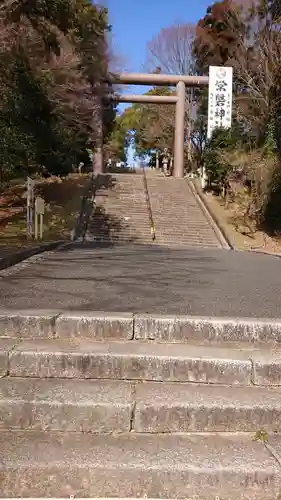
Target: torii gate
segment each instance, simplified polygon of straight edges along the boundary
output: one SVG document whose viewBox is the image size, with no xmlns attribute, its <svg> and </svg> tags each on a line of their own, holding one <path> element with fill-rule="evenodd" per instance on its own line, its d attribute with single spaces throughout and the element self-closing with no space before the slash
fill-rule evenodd
<svg viewBox="0 0 281 500">
<path fill-rule="evenodd" d="M 134 73 L 130 74 L 122 73 L 111 78 L 111 84 L 118 84 L 148 85 L 153 86 L 176 86 L 176 95 L 172 96 L 136 95 L 132 95 L 126 94 L 113 97 L 113 99 L 119 102 L 130 103 L 176 104 L 175 122 L 174 143 L 174 164 L 173 175 L 178 178 L 184 178 L 184 140 L 185 118 L 185 91 L 186 87 L 206 87 L 209 83 L 209 76 L 203 76 L 170 75 L 158 74 L 142 74 Z M 94 157 L 94 171 L 97 173 L 102 173 L 104 169 L 102 147 L 100 147 Z"/>
</svg>

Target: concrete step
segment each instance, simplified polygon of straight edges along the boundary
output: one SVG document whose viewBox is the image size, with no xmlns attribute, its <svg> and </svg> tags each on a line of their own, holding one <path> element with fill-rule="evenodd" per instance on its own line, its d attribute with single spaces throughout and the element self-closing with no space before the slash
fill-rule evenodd
<svg viewBox="0 0 281 500">
<path fill-rule="evenodd" d="M 152 240 L 150 230 L 143 234 L 131 232 L 123 232 L 107 234 L 106 232 L 99 232 L 93 229 L 90 229 L 87 234 L 87 239 L 89 242 L 91 236 L 94 241 L 99 241 L 111 243 L 122 241 L 124 242 L 133 242 L 143 244 L 149 244 Z"/>
<path fill-rule="evenodd" d="M 261 428 L 268 433 L 281 432 L 281 388 L 248 387 L 199 384 L 146 382 L 142 383 L 115 380 L 45 379 L 6 377 L 0 380 L 0 430 L 32 430 L 98 433 L 118 433 L 127 432 L 142 433 L 215 432 L 250 432 L 254 434 Z"/>
<path fill-rule="evenodd" d="M 219 244 L 215 234 L 211 231 L 202 231 L 200 232 L 191 228 L 182 228 L 182 230 L 173 231 L 173 229 L 167 230 L 158 226 L 154 224 L 155 229 L 156 233 L 156 237 L 164 239 L 171 237 L 175 240 L 184 240 L 188 241 L 188 239 L 195 238 L 204 242 L 211 242 Z M 108 227 L 102 223 L 99 223 L 99 221 L 95 221 L 91 222 L 89 226 L 89 230 L 98 232 L 96 234 L 114 235 L 118 236 L 120 234 L 136 235 L 149 234 L 150 232 L 150 224 L 148 223 L 141 225 L 135 225 L 132 218 L 131 225 L 122 223 L 119 228 Z"/>
<path fill-rule="evenodd" d="M 8 374 L 9 370 L 9 354 L 14 347 L 14 346 L 18 344 L 16 339 L 8 339 L 3 338 L 2 340 L 0 337 L 0 377 L 6 376 Z"/>
<path fill-rule="evenodd" d="M 179 238 L 174 237 L 173 235 L 169 235 L 165 236 L 159 235 L 156 234 L 155 243 L 160 245 L 164 245 L 166 244 L 171 245 L 171 244 L 175 247 L 182 245 L 186 248 L 194 248 L 192 247 L 207 248 L 211 247 L 214 248 L 220 248 L 221 246 L 217 241 L 210 238 L 205 238 L 205 239 L 195 236 L 183 236 Z"/>
<path fill-rule="evenodd" d="M 120 204 L 119 206 L 115 204 L 110 205 L 106 203 L 101 206 L 104 208 L 105 212 L 107 212 L 107 210 L 114 212 L 116 217 L 137 216 L 141 217 L 148 216 L 147 208 L 145 207 L 140 206 L 140 208 L 138 205 L 134 206 L 132 204 L 128 204 L 128 206 L 123 205 L 125 204 Z M 103 211 L 101 214 L 97 213 L 96 215 L 99 216 L 103 216 Z"/>
<path fill-rule="evenodd" d="M 181 244 L 186 247 L 192 247 L 197 246 L 203 248 L 211 247 L 218 248 L 220 247 L 219 243 L 211 238 L 201 238 L 195 235 L 190 235 L 192 236 L 185 235 L 178 238 L 171 234 L 163 235 L 157 235 L 156 233 L 155 243 L 162 244 L 160 245 L 167 244 L 172 244 L 173 246 L 177 246 Z"/>
<path fill-rule="evenodd" d="M 281 344 L 281 321 L 277 319 L 201 317 L 182 315 L 169 315 L 98 312 L 91 311 L 45 310 L 10 310 L 0 309 L 0 354 L 7 348 L 13 347 L 21 339 L 65 339 L 78 342 L 87 340 L 106 341 L 134 340 L 133 346 L 138 350 L 139 341 L 145 341 L 142 348 L 157 346 L 162 350 L 164 342 L 168 342 L 169 348 L 174 349 L 172 343 L 202 344 L 201 348 L 209 344 L 217 346 L 224 345 L 231 348 L 236 347 L 236 343 L 248 350 L 263 349 L 266 353 L 270 348 L 272 353 L 277 353 Z"/>
<path fill-rule="evenodd" d="M 215 236 L 212 232 L 208 232 L 202 233 L 195 231 L 191 231 L 193 230 L 187 231 L 177 232 L 161 230 L 156 228 L 156 236 L 159 240 L 162 239 L 165 241 L 171 238 L 175 241 L 186 241 L 186 242 L 195 240 L 196 241 L 204 243 L 212 243 L 217 245 L 219 244 Z"/>
<path fill-rule="evenodd" d="M 138 227 L 134 226 L 138 231 L 139 227 L 149 227 L 150 220 L 146 211 L 144 214 L 138 215 L 129 212 L 122 214 L 118 213 L 118 217 L 111 220 L 111 216 L 110 214 L 107 220 L 107 213 L 105 216 L 102 214 L 94 214 L 91 220 L 91 224 L 106 224 L 107 227 L 114 229 L 114 224 L 117 220 L 118 225 L 132 227 L 132 223 L 136 223 L 137 221 Z M 203 222 L 202 224 L 198 224 L 192 219 L 185 220 L 183 224 L 175 221 L 174 225 L 170 225 L 170 221 L 162 219 L 158 220 L 154 217 L 153 219 L 156 227 L 160 230 L 165 230 L 168 232 L 178 234 L 188 234 L 193 231 L 196 234 L 202 234 L 202 232 L 208 232 L 212 234 L 214 232 L 212 228 L 207 226 Z"/>
<path fill-rule="evenodd" d="M 133 338 L 134 332 L 134 315 L 131 313 L 110 313 L 79 311 L 43 310 L 24 310 L 20 311 L 4 310 L 0 310 L 0 355 L 15 345 L 21 338 L 47 338 L 52 339 L 59 338 L 74 339 L 78 342 L 80 338 L 102 341 L 111 340 L 129 340 Z"/>
<path fill-rule="evenodd" d="M 198 248 L 196 249 L 205 248 L 219 248 L 218 244 L 199 241 L 185 240 L 176 241 L 171 238 L 169 239 L 165 239 L 157 238 L 153 241 L 149 236 L 145 237 L 138 236 L 134 235 L 121 235 L 118 237 L 111 237 L 100 235 L 96 235 L 94 234 L 87 236 L 87 241 L 90 241 L 108 244 L 114 244 L 123 243 L 121 244 L 131 243 L 141 245 L 148 245 L 153 243 L 155 245 L 168 247 L 173 248 L 185 249 Z"/>
<path fill-rule="evenodd" d="M 137 237 L 148 236 L 150 233 L 150 226 L 142 227 L 135 230 L 133 226 L 129 227 L 124 226 L 117 229 L 103 227 L 102 225 L 96 224 L 91 224 L 88 229 L 88 232 L 97 236 L 101 236 L 109 238 L 114 237 L 118 238 L 118 237 L 123 235 L 127 237 L 130 236 Z"/>
<path fill-rule="evenodd" d="M 117 236 L 111 235 L 101 234 L 91 230 L 87 236 L 87 241 L 94 241 L 111 244 L 120 243 L 132 243 L 142 245 L 154 244 L 160 246 L 183 249 L 196 248 L 220 248 L 219 243 L 211 241 L 199 240 L 188 238 L 178 240 L 172 237 L 172 236 L 164 238 L 160 237 L 156 235 L 156 239 L 152 241 L 152 237 L 148 234 L 143 236 L 139 234 L 129 233 L 121 233 Z"/>
<path fill-rule="evenodd" d="M 115 206 L 115 204 L 123 207 L 125 205 L 132 207 L 131 206 L 136 208 L 139 207 L 144 208 L 147 206 L 146 203 L 146 197 L 142 196 L 136 196 L 134 192 L 134 195 L 128 196 L 113 194 L 107 196 L 101 197 L 97 197 L 95 200 L 97 206 Z"/>
<path fill-rule="evenodd" d="M 12 348 L 6 349 L 3 359 L 2 375 L 9 375 L 13 377 L 64 378 L 99 379 L 140 380 L 174 382 L 186 382 L 231 385 L 281 385 L 281 348 L 269 349 L 257 349 L 243 344 L 234 346 L 226 344 L 225 346 L 178 344 L 166 344 L 151 342 L 138 342 L 132 341 L 116 342 L 94 342 L 77 338 L 70 340 L 24 340 Z"/>
<path fill-rule="evenodd" d="M 280 492 L 281 482 L 280 467 L 277 461 L 264 444 L 253 440 L 253 436 L 221 434 L 207 435 L 140 435 L 127 434 L 102 436 L 82 433 L 26 432 L 0 432 L 1 460 L 0 464 L 1 496 L 6 498 L 19 497 L 68 497 L 72 495 L 76 497 L 112 497 L 125 498 L 135 497 L 176 498 L 211 500 L 218 498 L 233 500 L 243 499 L 268 500 L 277 499 Z M 280 438 L 274 437 L 273 444 L 276 449 L 280 449 Z"/>
<path fill-rule="evenodd" d="M 104 211 L 111 210 L 118 215 L 120 209 L 122 212 L 126 210 L 143 213 L 147 212 L 147 206 L 145 200 L 139 201 L 141 200 L 133 200 L 135 199 L 127 200 L 121 200 L 118 198 L 114 199 L 96 200 L 96 207 L 103 209 Z"/>
<path fill-rule="evenodd" d="M 135 226 L 132 219 L 131 226 L 124 224 L 117 228 L 105 226 L 97 221 L 89 224 L 89 232 L 96 232 L 97 235 L 109 236 L 114 236 L 118 237 L 120 235 L 144 236 L 145 235 L 150 234 L 150 225 L 149 223 L 139 226 Z M 179 240 L 186 241 L 190 240 L 195 239 L 202 242 L 219 244 L 218 240 L 213 232 L 205 231 L 200 232 L 194 231 L 191 228 L 187 230 L 183 228 L 182 231 L 165 230 L 154 224 L 156 235 L 159 239 L 169 239 L 170 236 L 175 242 Z"/>
<path fill-rule="evenodd" d="M 131 217 L 130 220 L 123 219 L 119 219 L 118 223 L 114 227 L 114 224 L 109 224 L 102 219 L 95 218 L 91 220 L 89 225 L 93 228 L 110 232 L 114 232 L 118 234 L 120 232 L 124 230 L 135 231 L 140 232 L 144 230 L 149 230 L 150 225 L 149 220 L 145 220 L 141 219 L 139 224 L 139 222 Z"/>
<path fill-rule="evenodd" d="M 105 240 L 131 239 L 132 238 L 138 240 L 151 240 L 151 235 L 150 228 L 144 228 L 140 231 L 134 231 L 133 228 L 123 228 L 118 231 L 108 231 L 101 228 L 101 229 L 95 226 L 90 226 L 88 230 L 88 234 L 94 236 L 99 239 L 101 238 Z M 171 233 L 164 234 L 156 230 L 155 235 L 157 242 L 166 243 L 164 242 L 170 243 L 171 242 L 176 245 L 179 243 L 184 243 L 188 246 L 196 243 L 203 246 L 205 245 L 209 246 L 210 244 L 216 247 L 220 246 L 218 242 L 213 238 L 208 235 L 204 238 L 199 235 L 195 234 L 179 235 L 178 236 Z"/>
<path fill-rule="evenodd" d="M 199 227 L 194 223 L 188 223 L 183 226 L 178 226 L 170 227 L 164 224 L 157 224 L 155 221 L 155 227 L 157 231 L 161 234 L 166 235 L 173 235 L 178 237 L 181 236 L 200 236 L 204 238 L 209 235 L 213 237 L 216 237 L 214 232 L 212 228 L 205 227 Z"/>
<path fill-rule="evenodd" d="M 101 381 L 85 380 L 34 379 L 12 378 L 0 378 L 0 432 L 4 429 L 17 430 L 21 429 L 34 430 L 49 430 L 69 432 L 76 431 L 98 433 L 121 432 L 129 432 L 131 425 L 131 417 L 133 409 L 133 394 L 132 385 L 126 382 L 102 380 Z"/>
<path fill-rule="evenodd" d="M 174 248 L 180 248 L 184 249 L 193 248 L 220 248 L 220 244 L 213 242 L 208 242 L 200 240 L 198 241 L 193 241 L 188 238 L 185 240 L 176 240 L 172 237 L 169 239 L 165 238 L 158 238 L 156 235 L 156 240 L 154 240 L 154 244 L 167 247 Z M 113 244 L 116 243 L 137 243 L 143 245 L 151 244 L 153 240 L 149 237 L 146 238 L 139 235 L 130 234 L 122 236 L 122 234 L 118 237 L 104 236 L 101 234 L 94 236 L 94 235 L 87 236 L 87 241 L 94 241 Z"/>
<path fill-rule="evenodd" d="M 211 432 L 251 432 L 255 434 L 260 428 L 269 433 L 281 432 L 281 388 L 227 386 L 208 384 L 200 384 L 145 382 L 136 385 L 134 420 L 132 424 L 132 430 L 141 433 Z"/>
<path fill-rule="evenodd" d="M 218 248 L 222 245 L 198 203 L 187 181 L 152 177 L 148 181 L 148 188 L 156 234 L 157 244 L 174 248 Z M 115 177 L 115 184 L 113 188 L 102 192 L 102 196 L 97 196 L 97 203 L 105 214 L 100 216 L 93 216 L 91 223 L 91 231 L 99 235 L 98 241 L 111 242 L 137 242 L 146 244 L 150 241 L 145 234 L 150 228 L 145 226 L 149 224 L 145 196 L 145 192 L 141 176 L 127 178 Z M 104 218 L 108 219 L 104 224 L 108 227 L 104 232 L 100 225 Z M 114 222 L 118 238 L 113 232 Z M 125 221 L 126 216 L 131 218 Z M 110 228 L 110 236 L 107 234 Z"/>
<path fill-rule="evenodd" d="M 97 203 L 97 207 L 102 207 L 106 210 L 111 210 L 117 215 L 119 215 L 119 212 L 124 213 L 125 211 L 134 213 L 147 213 L 147 206 L 145 203 L 131 200 L 125 203 L 125 200 L 115 199 L 110 200 L 108 199 L 101 202 L 103 203 Z M 185 208 L 182 204 L 178 204 L 173 207 L 173 218 L 177 217 L 175 222 L 180 221 L 184 221 L 187 216 L 191 219 L 194 217 L 198 217 L 198 211 L 200 214 L 200 208 L 195 207 L 194 209 L 190 208 Z M 164 207 L 161 204 L 153 206 L 152 202 L 152 209 L 153 215 L 157 215 L 171 222 L 171 215 L 170 217 L 166 215 L 167 210 L 162 208 Z M 200 218 L 198 223 L 202 222 L 202 218 Z M 178 217 L 178 213 L 180 216 L 180 220 Z M 169 207 L 171 206 L 169 203 Z"/>
<path fill-rule="evenodd" d="M 91 219 L 92 222 L 100 222 L 104 223 L 109 227 L 113 227 L 116 222 L 120 225 L 132 225 L 132 223 L 136 223 L 139 225 L 144 225 L 148 226 L 150 221 L 147 212 L 139 215 L 135 214 L 136 213 L 125 212 L 121 214 L 118 210 L 118 216 L 114 216 L 109 213 L 103 214 L 94 214 Z M 201 233 L 205 231 L 213 232 L 213 229 L 204 223 L 198 225 L 194 219 L 186 219 L 183 223 L 175 221 L 171 226 L 171 220 L 166 220 L 159 217 L 158 220 L 154 215 L 153 220 L 156 227 L 166 229 L 171 232 L 187 233 L 192 229 L 197 232 Z M 136 228 L 138 229 L 138 225 Z"/>
<path fill-rule="evenodd" d="M 103 226 L 110 230 L 119 230 L 124 228 L 124 227 L 133 229 L 137 231 L 150 226 L 150 219 L 146 216 L 139 218 L 132 215 L 125 215 L 114 219 L 110 217 L 103 217 L 95 216 L 90 220 L 90 224 L 98 227 Z M 211 227 L 197 226 L 194 221 L 188 221 L 184 224 L 179 224 L 171 225 L 167 224 L 163 221 L 158 221 L 154 217 L 153 220 L 156 230 L 179 236 L 185 234 L 183 235 L 195 234 L 205 236 L 205 234 L 210 234 L 215 236 L 214 230 Z"/>
<path fill-rule="evenodd" d="M 88 233 L 93 235 L 97 237 L 101 237 L 106 239 L 118 239 L 122 237 L 128 238 L 133 237 L 137 239 L 148 238 L 150 237 L 150 226 L 144 227 L 134 231 L 134 228 L 123 227 L 116 230 L 104 228 L 94 224 L 94 225 L 91 224 L 88 229 Z M 216 247 L 220 246 L 214 235 L 206 233 L 206 235 L 202 235 L 197 233 L 183 233 L 163 232 L 156 228 L 155 233 L 157 241 L 167 242 L 171 241 L 177 244 L 178 242 L 191 243 L 197 242 L 203 244 L 211 244 L 216 246 Z"/>
<path fill-rule="evenodd" d="M 90 228 L 94 229 L 101 232 L 103 231 L 110 234 L 113 233 L 117 234 L 121 233 L 125 231 L 135 234 L 150 230 L 150 225 L 148 221 L 140 225 L 135 221 L 131 218 L 130 224 L 126 221 L 121 220 L 117 227 L 110 225 L 104 224 L 103 221 L 94 220 L 89 224 Z M 162 227 L 154 223 L 155 228 L 156 232 L 159 236 L 172 236 L 178 238 L 182 238 L 199 237 L 204 241 L 206 236 L 212 239 L 212 241 L 217 241 L 215 233 L 211 230 L 204 230 L 198 231 L 196 227 L 186 227 L 175 230 Z"/>
</svg>

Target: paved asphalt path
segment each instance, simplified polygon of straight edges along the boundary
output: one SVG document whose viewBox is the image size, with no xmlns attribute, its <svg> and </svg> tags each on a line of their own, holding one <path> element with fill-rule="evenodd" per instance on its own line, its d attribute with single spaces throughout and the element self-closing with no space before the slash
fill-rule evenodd
<svg viewBox="0 0 281 500">
<path fill-rule="evenodd" d="M 177 250 L 154 246 L 118 246 L 109 248 L 95 247 L 89 245 L 73 244 L 70 248 L 50 253 L 39 258 L 36 262 L 28 261 L 13 269 L 0 273 L 0 307 L 21 309 L 32 308 L 104 311 L 119 312 L 175 313 L 180 314 L 252 317 L 281 317 L 281 258 L 259 254 L 217 249 L 201 249 Z"/>
</svg>

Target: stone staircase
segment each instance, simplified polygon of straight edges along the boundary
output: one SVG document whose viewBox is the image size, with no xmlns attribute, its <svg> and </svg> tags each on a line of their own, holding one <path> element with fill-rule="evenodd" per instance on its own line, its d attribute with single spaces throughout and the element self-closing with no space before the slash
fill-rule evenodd
<svg viewBox="0 0 281 500">
<path fill-rule="evenodd" d="M 281 322 L 272 321 L 115 314 L 44 311 L 1 312 L 0 323 L 0 498 L 27 497 L 62 497 L 175 498 L 198 500 L 279 500 L 281 491 L 281 355 L 280 340 Z"/>
<path fill-rule="evenodd" d="M 218 231 L 204 212 L 193 192 L 187 180 L 183 179 L 167 178 L 160 174 L 148 171 L 147 176 L 148 193 L 151 205 L 156 238 L 154 244 L 172 247 L 198 247 L 215 248 L 227 245 Z M 151 227 L 147 205 L 146 194 L 142 173 L 136 174 L 126 174 L 104 175 L 96 197 L 95 210 L 88 227 L 87 239 L 97 241 L 114 243 L 118 242 L 148 244 L 152 243 Z"/>
</svg>

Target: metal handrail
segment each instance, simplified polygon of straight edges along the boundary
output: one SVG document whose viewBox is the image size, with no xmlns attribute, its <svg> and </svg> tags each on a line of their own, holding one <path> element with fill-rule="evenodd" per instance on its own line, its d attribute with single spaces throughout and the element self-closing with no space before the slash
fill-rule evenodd
<svg viewBox="0 0 281 500">
<path fill-rule="evenodd" d="M 147 179 L 145 171 L 144 164 L 143 163 L 141 164 L 143 175 L 143 180 L 145 193 L 146 199 L 147 209 L 149 217 L 150 229 L 152 240 L 153 242 L 156 238 L 155 225 L 154 223 L 152 210 L 150 198 L 148 188 Z"/>
</svg>

